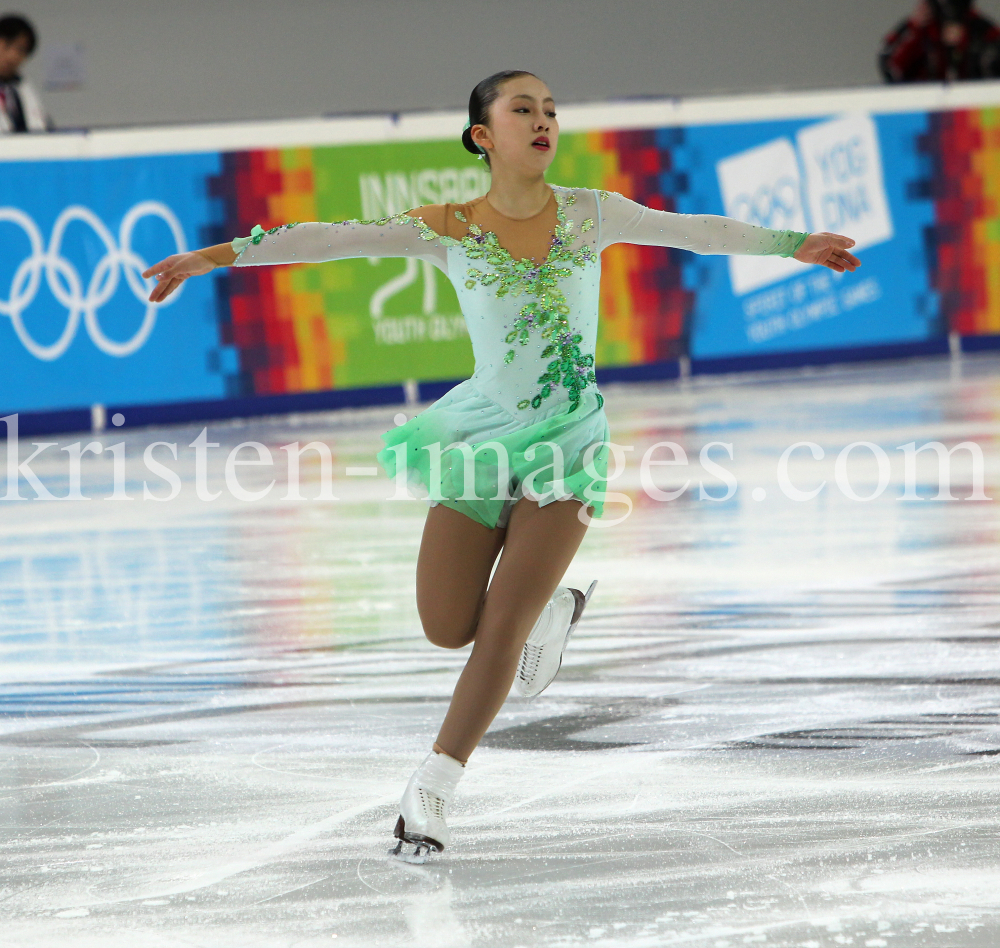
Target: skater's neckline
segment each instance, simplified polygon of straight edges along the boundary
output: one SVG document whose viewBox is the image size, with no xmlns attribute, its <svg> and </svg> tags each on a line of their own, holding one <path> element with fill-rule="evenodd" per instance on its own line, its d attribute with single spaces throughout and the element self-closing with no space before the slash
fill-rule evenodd
<svg viewBox="0 0 1000 948">
<path fill-rule="evenodd" d="M 414 214 L 415 208 L 403 213 L 421 229 L 425 239 L 439 239 L 444 246 L 460 246 L 472 251 L 477 259 L 485 249 L 492 255 L 499 253 L 506 258 L 505 263 L 516 265 L 526 265 L 536 270 L 554 263 L 557 254 L 562 248 L 573 222 L 566 222 L 565 209 L 568 203 L 566 193 L 567 189 L 552 185 L 548 185 L 553 197 L 537 215 L 523 219 L 510 218 L 494 208 L 485 195 L 464 204 L 429 205 L 426 210 L 432 210 L 442 218 L 441 230 L 446 230 L 453 218 L 468 226 L 465 234 L 460 237 L 453 237 L 432 227 L 422 215 Z M 502 243 L 496 229 L 485 229 L 480 225 L 468 221 L 464 212 L 484 202 L 491 212 L 508 222 L 516 229 L 521 225 L 530 224 L 551 211 L 553 200 L 555 204 L 556 220 L 554 227 L 546 231 L 546 249 L 544 253 L 530 254 L 516 254 Z"/>
<path fill-rule="evenodd" d="M 543 214 L 548 211 L 553 202 L 557 200 L 555 196 L 555 192 L 551 185 L 547 185 L 549 192 L 549 197 L 542 208 L 535 214 L 525 218 L 517 218 L 507 215 L 500 211 L 489 199 L 489 192 L 481 197 L 469 202 L 469 207 L 483 202 L 490 208 L 492 212 L 505 219 L 515 223 L 526 223 L 534 220 Z"/>
</svg>

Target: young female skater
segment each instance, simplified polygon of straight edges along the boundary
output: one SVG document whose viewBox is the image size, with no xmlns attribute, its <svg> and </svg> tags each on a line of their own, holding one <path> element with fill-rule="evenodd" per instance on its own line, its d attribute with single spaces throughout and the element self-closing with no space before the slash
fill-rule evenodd
<svg viewBox="0 0 1000 948">
<path fill-rule="evenodd" d="M 584 537 L 590 515 L 601 516 L 606 481 L 609 431 L 594 373 L 601 250 L 617 242 L 676 247 L 704 254 L 778 254 L 844 272 L 860 265 L 848 250 L 855 242 L 839 235 L 773 231 L 723 217 L 683 215 L 649 209 L 616 193 L 551 186 L 543 179 L 558 146 L 555 105 L 548 87 L 530 72 L 508 70 L 481 81 L 471 95 L 463 145 L 491 168 L 489 194 L 465 205 L 427 205 L 386 220 L 288 224 L 198 251 L 171 256 L 143 273 L 159 278 L 149 300 L 161 301 L 186 279 L 222 266 L 317 262 L 353 257 L 417 256 L 438 266 L 455 285 L 476 356 L 474 374 L 416 416 L 387 434 L 378 458 L 389 477 L 402 468 L 432 493 L 416 567 L 418 613 L 428 640 L 446 649 L 474 645 L 432 750 L 405 787 L 396 829 L 398 855 L 405 840 L 418 858 L 448 846 L 447 810 L 467 761 L 512 688 L 526 697 L 539 694 L 556 676 L 564 648 L 590 594 L 558 585 Z"/>
</svg>

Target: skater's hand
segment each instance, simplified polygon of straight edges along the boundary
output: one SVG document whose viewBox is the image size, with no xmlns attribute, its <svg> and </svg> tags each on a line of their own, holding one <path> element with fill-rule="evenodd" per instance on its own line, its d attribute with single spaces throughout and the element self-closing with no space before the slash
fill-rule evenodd
<svg viewBox="0 0 1000 948">
<path fill-rule="evenodd" d="M 217 266 L 209 257 L 196 251 L 172 255 L 152 266 L 141 274 L 144 279 L 155 275 L 158 282 L 149 295 L 149 301 L 155 303 L 161 302 L 177 289 L 187 278 L 209 272 Z"/>
<path fill-rule="evenodd" d="M 854 272 L 861 264 L 860 260 L 847 250 L 856 243 L 852 238 L 825 232 L 809 235 L 794 255 L 795 259 L 805 263 L 823 265 L 837 272 Z"/>
</svg>

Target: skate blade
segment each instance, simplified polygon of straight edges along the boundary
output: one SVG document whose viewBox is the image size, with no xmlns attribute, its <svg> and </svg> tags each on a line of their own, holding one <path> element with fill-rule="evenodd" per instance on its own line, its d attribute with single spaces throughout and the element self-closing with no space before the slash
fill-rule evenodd
<svg viewBox="0 0 1000 948">
<path fill-rule="evenodd" d="M 406 844 L 408 846 L 413 846 L 413 852 L 404 851 L 404 840 L 400 840 L 394 848 L 388 851 L 389 856 L 394 858 L 402 862 L 413 865 L 424 865 L 427 861 L 429 855 L 431 851 L 431 847 L 424 843 Z"/>
<path fill-rule="evenodd" d="M 394 830 L 394 834 L 398 841 L 395 847 L 388 851 L 389 855 L 407 863 L 419 865 L 424 864 L 432 851 L 440 853 L 445 848 L 435 840 L 414 834 L 406 834 L 404 817 L 400 815 Z M 410 847 L 414 847 L 412 852 L 405 851 L 403 847 Z"/>
<path fill-rule="evenodd" d="M 572 633 L 582 616 L 583 612 L 591 597 L 598 581 L 594 579 L 588 588 L 586 593 L 582 593 L 579 589 L 571 589 L 576 600 L 574 609 L 574 613 L 570 625 L 570 629 Z"/>
</svg>

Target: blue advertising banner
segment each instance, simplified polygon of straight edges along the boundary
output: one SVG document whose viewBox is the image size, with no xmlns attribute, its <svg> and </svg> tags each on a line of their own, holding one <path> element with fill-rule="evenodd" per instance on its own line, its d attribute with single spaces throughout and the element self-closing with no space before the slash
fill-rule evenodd
<svg viewBox="0 0 1000 948">
<path fill-rule="evenodd" d="M 192 281 L 163 306 L 149 305 L 141 271 L 166 255 L 204 244 L 219 221 L 219 202 L 209 197 L 205 179 L 218 174 L 220 156 L 210 154 L 5 163 L 0 180 L 0 327 L 3 370 L 0 374 L 0 406 L 8 410 L 34 410 L 89 405 L 96 402 L 135 403 L 220 398 L 226 394 L 219 367 L 224 355 L 219 341 L 215 279 Z"/>
<path fill-rule="evenodd" d="M 694 359 L 921 341 L 946 332 L 930 285 L 925 240 L 934 222 L 934 204 L 918 184 L 929 176 L 919 146 L 929 127 L 927 114 L 876 116 L 857 114 L 820 121 L 750 123 L 685 129 L 683 142 L 672 149 L 678 171 L 688 178 L 688 191 L 677 196 L 677 210 L 689 213 L 717 213 L 773 228 L 840 233 L 852 237 L 863 263 L 856 273 L 840 275 L 783 258 L 699 257 L 687 262 L 684 276 L 695 300 L 690 327 L 690 354 Z"/>
</svg>

